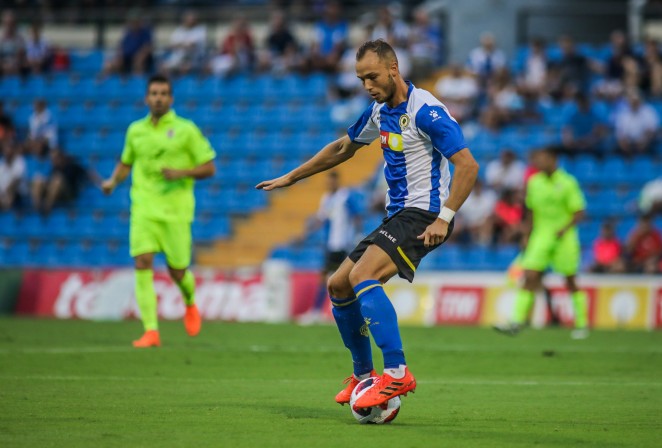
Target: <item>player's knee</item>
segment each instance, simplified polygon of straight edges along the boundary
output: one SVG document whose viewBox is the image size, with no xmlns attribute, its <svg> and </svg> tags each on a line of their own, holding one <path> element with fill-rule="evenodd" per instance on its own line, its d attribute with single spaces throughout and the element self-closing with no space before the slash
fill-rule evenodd
<svg viewBox="0 0 662 448">
<path fill-rule="evenodd" d="M 375 274 L 364 269 L 362 265 L 355 265 L 353 269 L 349 272 L 349 282 L 353 288 L 364 281 L 369 280 L 373 280 L 377 278 Z"/>
<path fill-rule="evenodd" d="M 135 257 L 134 262 L 135 268 L 141 270 L 148 269 L 152 269 L 152 259 L 151 257 L 143 256 L 137 256 L 139 257 Z"/>
<path fill-rule="evenodd" d="M 170 276 L 173 280 L 177 282 L 181 282 L 185 274 L 186 270 L 184 269 L 176 269 L 169 267 L 168 268 Z"/>
<path fill-rule="evenodd" d="M 350 285 L 348 284 L 347 280 L 342 278 L 339 274 L 335 273 L 330 276 L 327 282 L 327 289 L 330 296 L 336 298 L 343 298 L 351 296 L 353 292 Z"/>
</svg>

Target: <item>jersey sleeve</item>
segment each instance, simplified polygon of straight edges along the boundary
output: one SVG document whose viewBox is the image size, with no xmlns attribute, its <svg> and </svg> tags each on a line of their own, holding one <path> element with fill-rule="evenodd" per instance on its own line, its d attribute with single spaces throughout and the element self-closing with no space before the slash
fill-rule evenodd
<svg viewBox="0 0 662 448">
<path fill-rule="evenodd" d="M 357 121 L 356 123 L 349 127 L 347 133 L 351 141 L 363 144 L 369 144 L 379 137 L 379 128 L 372 118 L 375 103 L 373 102 L 363 113 Z"/>
<path fill-rule="evenodd" d="M 133 165 L 135 158 L 135 154 L 133 141 L 132 134 L 133 136 L 132 127 L 129 127 L 126 133 L 125 138 L 125 142 L 123 150 L 121 156 L 121 163 L 128 165 Z"/>
<path fill-rule="evenodd" d="M 439 151 L 444 157 L 448 159 L 461 150 L 467 147 L 461 128 L 455 119 L 450 116 L 443 106 L 435 105 L 431 106 L 427 104 L 420 108 L 416 116 L 416 124 L 418 128 L 432 143 L 435 149 Z"/>
<path fill-rule="evenodd" d="M 189 141 L 189 149 L 192 155 L 195 166 L 201 165 L 215 159 L 216 154 L 209 141 L 195 124 L 191 124 L 191 133 Z"/>
<path fill-rule="evenodd" d="M 567 201 L 567 205 L 570 212 L 575 213 L 586 209 L 586 203 L 584 195 L 576 179 L 571 178 Z"/>
</svg>

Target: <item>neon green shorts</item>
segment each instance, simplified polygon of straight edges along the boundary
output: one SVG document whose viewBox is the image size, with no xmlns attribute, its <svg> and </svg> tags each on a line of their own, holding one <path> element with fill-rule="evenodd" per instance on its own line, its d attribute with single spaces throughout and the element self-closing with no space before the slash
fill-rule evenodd
<svg viewBox="0 0 662 448">
<path fill-rule="evenodd" d="M 532 233 L 522 257 L 520 265 L 524 270 L 531 270 L 540 272 L 544 272 L 547 268 L 551 266 L 552 270 L 562 275 L 567 276 L 575 275 L 578 271 L 581 257 L 580 245 L 576 231 L 570 230 L 559 240 L 554 234 L 532 232 Z"/>
<path fill-rule="evenodd" d="M 168 266 L 177 269 L 185 269 L 190 265 L 192 248 L 191 223 L 187 222 L 172 222 L 152 220 L 144 218 L 136 218 L 132 217 L 130 223 L 130 255 L 134 257 L 149 253 L 165 253 Z"/>
</svg>

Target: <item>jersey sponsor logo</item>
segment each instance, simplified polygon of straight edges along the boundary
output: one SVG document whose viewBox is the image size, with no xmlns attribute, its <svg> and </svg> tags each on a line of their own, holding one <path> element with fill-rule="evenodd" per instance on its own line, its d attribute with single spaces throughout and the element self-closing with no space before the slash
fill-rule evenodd
<svg viewBox="0 0 662 448">
<path fill-rule="evenodd" d="M 399 121 L 400 129 L 403 131 L 408 127 L 410 123 L 410 119 L 408 115 L 406 114 L 404 114 L 400 116 Z"/>
<path fill-rule="evenodd" d="M 400 134 L 384 131 L 380 131 L 381 149 L 389 149 L 393 151 L 399 152 L 403 151 L 403 146 L 402 135 Z"/>
<path fill-rule="evenodd" d="M 174 137 L 174 129 L 169 129 L 167 133 L 167 136 L 170 140 L 171 139 Z"/>
</svg>

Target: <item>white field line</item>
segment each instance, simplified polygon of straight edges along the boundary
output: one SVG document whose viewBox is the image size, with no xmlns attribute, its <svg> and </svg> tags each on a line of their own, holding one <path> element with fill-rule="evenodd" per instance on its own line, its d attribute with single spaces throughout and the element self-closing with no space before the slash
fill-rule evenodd
<svg viewBox="0 0 662 448">
<path fill-rule="evenodd" d="M 617 386 L 638 387 L 662 387 L 662 382 L 650 381 L 597 381 L 531 380 L 495 380 L 473 379 L 439 379 L 423 380 L 417 382 L 424 385 L 475 386 L 516 386 L 539 387 L 607 387 Z M 180 383 L 210 384 L 217 383 L 226 384 L 247 383 L 251 384 L 255 382 L 255 378 L 205 378 L 171 377 L 96 376 L 74 375 L 0 375 L 1 380 L 27 381 L 62 381 L 66 382 L 81 381 L 128 382 L 157 382 L 164 381 Z M 283 384 L 327 384 L 329 380 L 314 378 L 289 379 L 261 378 L 260 382 Z"/>
<path fill-rule="evenodd" d="M 408 350 L 416 352 L 461 353 L 497 353 L 536 352 L 577 353 L 602 354 L 662 354 L 662 347 L 608 347 L 600 348 L 581 346 L 582 342 L 578 342 L 577 345 L 571 346 L 499 346 L 461 345 L 445 344 L 422 346 L 404 347 Z M 214 352 L 226 352 L 230 353 L 243 352 L 270 353 L 343 353 L 347 350 L 339 344 L 332 346 L 306 345 L 263 345 L 206 347 L 202 346 L 194 347 L 187 346 L 165 347 L 146 351 L 150 352 L 161 351 Z M 128 345 L 124 346 L 99 346 L 63 347 L 30 347 L 0 348 L 0 355 L 41 355 L 50 354 L 54 355 L 83 354 L 124 353 L 129 352 L 140 353 L 144 350 L 137 350 Z"/>
</svg>

